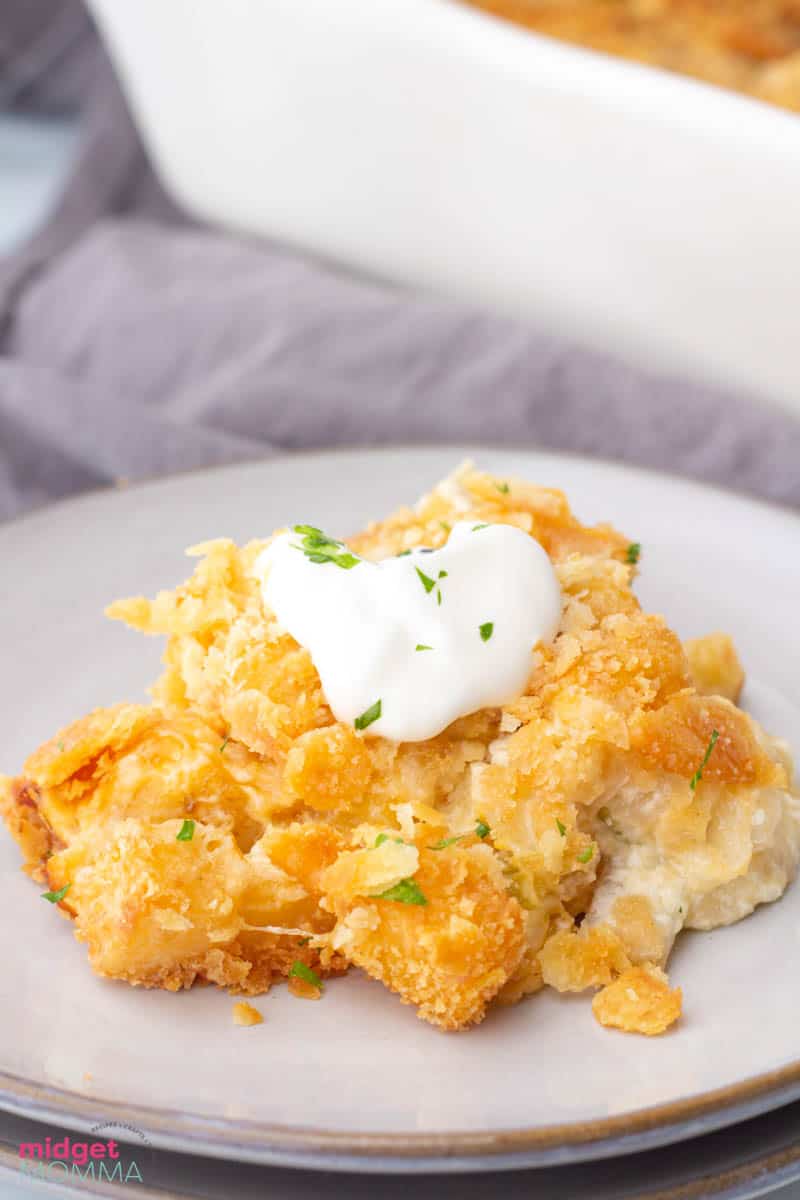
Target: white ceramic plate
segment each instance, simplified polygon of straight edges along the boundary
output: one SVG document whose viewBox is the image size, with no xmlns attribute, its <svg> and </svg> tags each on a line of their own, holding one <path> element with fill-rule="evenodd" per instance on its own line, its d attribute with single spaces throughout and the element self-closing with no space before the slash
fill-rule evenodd
<svg viewBox="0 0 800 1200">
<path fill-rule="evenodd" d="M 281 987 L 259 1001 L 266 1023 L 249 1031 L 231 1026 L 231 998 L 211 987 L 177 995 L 137 990 L 93 978 L 70 930 L 19 871 L 16 849 L 4 835 L 0 847 L 4 915 L 0 937 L 0 1104 L 10 1110 L 84 1128 L 102 1120 L 126 1120 L 148 1134 L 153 1144 L 257 1161 L 368 1170 L 449 1170 L 566 1163 L 659 1145 L 708 1131 L 800 1096 L 800 1023 L 797 1018 L 800 887 L 735 928 L 682 938 L 672 961 L 672 977 L 684 987 L 686 1016 L 670 1036 L 652 1041 L 608 1032 L 595 1025 L 587 999 L 543 995 L 496 1013 L 470 1034 L 445 1035 L 422 1023 L 379 985 L 355 974 L 331 984 L 320 1004 L 299 1003 Z M 157 672 L 159 646 L 102 619 L 102 607 L 112 597 L 171 585 L 186 575 L 182 547 L 219 534 L 243 540 L 300 519 L 342 534 L 416 496 L 470 452 L 454 449 L 322 453 L 173 478 L 122 493 L 90 495 L 0 529 L 4 613 L 0 629 L 0 769 L 13 772 L 34 747 L 63 723 L 98 704 L 138 697 Z M 583 520 L 611 519 L 644 546 L 639 592 L 646 607 L 665 612 L 684 637 L 719 628 L 734 632 L 750 673 L 745 702 L 765 723 L 800 747 L 800 712 L 795 704 L 800 647 L 800 521 L 792 514 L 682 481 L 562 456 L 471 450 L 482 467 L 565 487 Z"/>
</svg>

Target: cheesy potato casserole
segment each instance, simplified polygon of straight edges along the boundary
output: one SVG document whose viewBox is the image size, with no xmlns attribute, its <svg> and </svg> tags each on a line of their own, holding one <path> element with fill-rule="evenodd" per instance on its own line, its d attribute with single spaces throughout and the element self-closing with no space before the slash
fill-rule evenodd
<svg viewBox="0 0 800 1200">
<path fill-rule="evenodd" d="M 190 579 L 173 591 L 112 603 L 108 614 L 142 633 L 166 636 L 164 669 L 149 704 L 123 703 L 80 718 L 31 755 L 18 777 L 0 779 L 0 806 L 29 873 L 69 920 L 99 976 L 175 991 L 201 981 L 252 997 L 283 978 L 298 995 L 319 998 L 328 977 L 359 967 L 443 1030 L 458 1030 L 480 1022 L 491 1004 L 512 1004 L 542 988 L 592 993 L 595 1017 L 604 1025 L 651 1035 L 665 1031 L 681 1012 L 681 994 L 664 972 L 681 929 L 706 930 L 740 920 L 760 904 L 778 899 L 795 875 L 800 851 L 800 810 L 788 749 L 736 705 L 744 675 L 729 637 L 718 633 L 683 645 L 661 616 L 643 612 L 632 589 L 642 548 L 609 526 L 582 526 L 560 492 L 514 479 L 501 481 L 465 465 L 422 499 L 342 544 L 306 525 L 289 534 L 286 562 L 324 589 L 378 585 L 375 562 L 407 573 L 432 632 L 409 647 L 403 670 L 434 672 L 437 644 L 483 582 L 478 578 L 451 609 L 460 558 L 439 559 L 436 552 L 480 555 L 479 538 L 526 538 L 556 586 L 555 622 L 536 644 L 526 643 L 525 683 L 509 699 L 458 716 L 433 737 L 404 741 L 381 734 L 381 696 L 354 720 L 336 718 L 311 654 L 276 617 L 262 563 L 278 539 L 244 545 L 217 539 L 193 550 L 198 562 Z M 501 607 L 465 627 L 487 680 L 504 645 Z M 448 669 L 456 678 L 462 651 Z"/>
</svg>

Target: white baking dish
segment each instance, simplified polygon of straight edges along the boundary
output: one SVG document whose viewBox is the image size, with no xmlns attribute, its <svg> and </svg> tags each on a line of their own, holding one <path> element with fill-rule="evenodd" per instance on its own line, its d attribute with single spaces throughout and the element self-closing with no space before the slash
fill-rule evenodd
<svg viewBox="0 0 800 1200">
<path fill-rule="evenodd" d="M 443 0 L 89 0 L 117 63 L 153 158 L 170 190 L 195 214 L 234 228 L 283 239 L 388 278 L 434 289 L 534 319 L 546 326 L 655 364 L 733 383 L 800 407 L 800 118 L 710 86 L 556 43 Z"/>
</svg>

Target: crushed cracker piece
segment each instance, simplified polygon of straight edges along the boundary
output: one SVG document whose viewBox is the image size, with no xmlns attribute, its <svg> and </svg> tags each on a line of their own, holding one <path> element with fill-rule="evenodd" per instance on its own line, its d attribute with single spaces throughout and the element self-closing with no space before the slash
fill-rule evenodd
<svg viewBox="0 0 800 1200">
<path fill-rule="evenodd" d="M 233 1007 L 233 1020 L 235 1025 L 243 1027 L 249 1027 L 263 1023 L 264 1018 L 256 1008 L 248 1003 L 244 1002 L 236 1002 Z"/>
<path fill-rule="evenodd" d="M 627 1032 L 635 1032 L 650 1036 L 656 1036 L 662 1033 L 680 1018 L 682 1007 L 682 993 L 680 988 L 670 989 L 666 974 L 650 963 L 640 967 L 632 967 L 596 995 L 592 1005 L 593 1013 L 600 1024 Z"/>
<path fill-rule="evenodd" d="M 315 985 L 297 976 L 291 976 L 288 981 L 288 986 L 291 993 L 298 998 L 312 1000 L 319 1000 L 322 995 L 322 988 Z"/>
</svg>

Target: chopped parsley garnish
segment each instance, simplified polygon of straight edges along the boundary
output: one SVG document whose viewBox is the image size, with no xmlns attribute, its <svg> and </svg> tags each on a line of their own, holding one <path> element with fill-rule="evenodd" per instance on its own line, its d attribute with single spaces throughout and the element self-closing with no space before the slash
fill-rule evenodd
<svg viewBox="0 0 800 1200">
<path fill-rule="evenodd" d="M 295 977 L 300 979 L 321 991 L 323 990 L 323 985 L 321 979 L 313 970 L 300 960 L 296 960 L 293 964 L 289 972 L 289 978 Z"/>
<path fill-rule="evenodd" d="M 510 486 L 506 481 L 500 482 L 495 481 L 495 486 L 500 493 L 505 494 L 509 494 L 510 490 Z"/>
<path fill-rule="evenodd" d="M 566 828 L 564 824 L 559 820 L 561 819 L 556 818 L 556 825 L 559 833 L 562 837 L 566 837 Z"/>
<path fill-rule="evenodd" d="M 487 622 L 480 625 L 479 630 L 481 638 L 485 643 L 492 637 L 494 626 L 494 622 Z"/>
<path fill-rule="evenodd" d="M 381 717 L 382 709 L 382 701 L 379 699 L 374 703 L 359 716 L 354 720 L 354 725 L 357 730 L 364 730 Z"/>
<path fill-rule="evenodd" d="M 377 896 L 377 898 L 412 905 L 427 905 L 428 901 L 416 882 L 410 878 L 406 878 Z"/>
<path fill-rule="evenodd" d="M 219 748 L 219 753 L 224 753 L 228 744 L 230 741 L 230 734 L 227 734 L 224 738 Z"/>
<path fill-rule="evenodd" d="M 312 937 L 308 936 L 298 940 L 297 945 L 300 946 L 304 946 L 310 943 Z"/>
<path fill-rule="evenodd" d="M 440 519 L 439 524 L 444 531 L 449 533 L 451 530 L 451 526 L 449 522 Z"/>
<path fill-rule="evenodd" d="M 195 829 L 195 821 L 191 819 L 184 819 L 180 830 L 176 836 L 176 840 L 184 842 L 192 841 Z"/>
<path fill-rule="evenodd" d="M 350 569 L 358 564 L 361 560 L 350 552 L 342 543 L 330 537 L 315 527 L 307 525 L 295 525 L 293 531 L 302 536 L 302 545 L 293 547 L 302 551 L 311 562 L 319 564 L 332 563 L 343 569 Z"/>
<path fill-rule="evenodd" d="M 410 548 L 408 548 L 398 553 L 395 557 L 401 557 L 406 556 L 411 554 L 412 552 Z"/>
<path fill-rule="evenodd" d="M 58 747 L 59 751 L 63 753 L 65 749 L 65 746 L 63 741 L 59 741 L 58 743 Z"/>
<path fill-rule="evenodd" d="M 718 730 L 713 730 L 711 735 L 710 740 L 701 763 L 691 778 L 690 783 L 691 790 L 695 791 L 698 784 L 702 778 L 704 769 L 708 762 L 715 745 L 719 737 Z"/>
<path fill-rule="evenodd" d="M 433 850 L 442 850 L 462 840 L 469 834 L 464 834 L 443 838 L 428 848 Z M 482 839 L 486 838 L 491 833 L 490 826 L 482 820 L 478 820 L 473 833 L 478 837 Z"/>
<path fill-rule="evenodd" d="M 641 552 L 641 543 L 632 543 L 627 547 L 626 558 L 627 563 L 632 564 L 638 563 Z"/>
<path fill-rule="evenodd" d="M 380 833 L 376 838 L 373 848 L 377 848 L 389 840 L 390 840 L 390 835 L 386 833 Z M 394 837 L 391 840 L 398 844 L 406 844 L 402 838 Z"/>
<path fill-rule="evenodd" d="M 594 846 L 591 845 L 577 855 L 577 861 L 584 864 L 589 862 L 592 858 L 594 853 Z"/>
<path fill-rule="evenodd" d="M 429 651 L 433 649 L 433 647 L 429 645 L 423 644 L 417 644 L 415 648 L 416 652 L 425 651 Z"/>
<path fill-rule="evenodd" d="M 73 884 L 68 883 L 57 891 L 49 891 L 41 894 L 42 897 L 52 904 L 59 903 L 66 895 Z"/>
<path fill-rule="evenodd" d="M 436 585 L 436 581 L 422 571 L 419 567 L 414 567 L 427 594 L 431 592 Z"/>
<path fill-rule="evenodd" d="M 446 577 L 449 573 L 445 570 L 440 570 L 436 580 L 425 574 L 419 567 L 415 567 L 416 572 L 427 594 L 430 594 L 435 586 L 437 589 L 437 604 L 441 606 L 442 600 L 441 590 L 437 586 L 438 581 Z"/>
<path fill-rule="evenodd" d="M 473 532 L 489 527 L 489 523 L 481 523 L 473 526 L 472 529 Z"/>
</svg>

